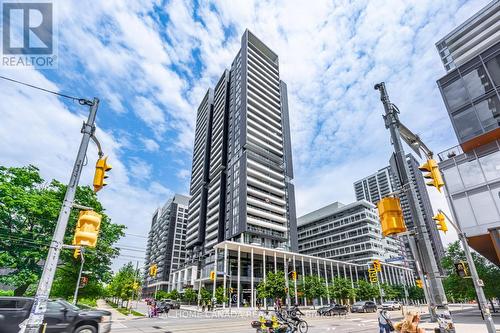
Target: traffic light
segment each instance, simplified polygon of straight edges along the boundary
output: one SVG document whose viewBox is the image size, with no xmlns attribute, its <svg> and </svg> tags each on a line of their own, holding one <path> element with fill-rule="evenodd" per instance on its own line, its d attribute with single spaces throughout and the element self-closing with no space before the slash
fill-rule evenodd
<svg viewBox="0 0 500 333">
<path fill-rule="evenodd" d="M 369 278 L 370 282 L 372 283 L 376 283 L 378 282 L 378 278 L 377 271 L 375 268 L 368 268 Z"/>
<path fill-rule="evenodd" d="M 438 213 L 437 215 L 433 216 L 433 220 L 435 220 L 437 225 L 437 228 L 445 233 L 448 231 L 448 226 L 447 228 L 445 216 L 443 213 Z"/>
<path fill-rule="evenodd" d="M 381 272 L 381 265 L 380 260 L 376 259 L 378 260 L 373 260 L 373 267 L 377 272 Z"/>
<path fill-rule="evenodd" d="M 421 279 L 417 279 L 416 282 L 417 287 L 423 289 L 423 281 Z"/>
<path fill-rule="evenodd" d="M 135 290 L 139 289 L 139 283 L 138 282 L 134 282 L 133 285 L 133 289 Z"/>
<path fill-rule="evenodd" d="M 210 280 L 213 281 L 215 280 L 216 276 L 215 271 L 211 271 L 210 274 Z"/>
<path fill-rule="evenodd" d="M 441 187 L 445 186 L 444 185 L 444 182 L 441 175 L 439 168 L 436 161 L 433 159 L 428 159 L 427 162 L 419 166 L 419 170 L 424 171 L 429 173 L 424 174 L 424 178 L 430 179 L 432 180 L 426 183 L 429 186 L 433 186 L 437 188 L 440 193 L 441 191 Z"/>
<path fill-rule="evenodd" d="M 157 264 L 154 264 L 150 266 L 149 271 L 149 275 L 153 277 L 156 277 L 157 273 L 157 268 L 158 270 Z"/>
<path fill-rule="evenodd" d="M 407 229 L 404 222 L 402 209 L 401 208 L 400 199 L 396 197 L 387 197 L 380 200 L 377 204 L 377 206 L 381 223 L 381 227 L 383 236 L 387 236 L 400 233 L 406 231 Z"/>
<path fill-rule="evenodd" d="M 297 278 L 297 272 L 296 271 L 292 271 L 292 279 L 294 282 Z"/>
<path fill-rule="evenodd" d="M 463 278 L 469 276 L 469 272 L 467 263 L 463 261 L 458 262 L 454 263 L 456 274 L 457 272 L 457 275 Z"/>
<path fill-rule="evenodd" d="M 73 241 L 73 245 L 82 245 L 90 247 L 95 247 L 97 240 L 101 222 L 102 216 L 94 211 L 80 211 L 78 220 Z"/>
<path fill-rule="evenodd" d="M 81 249 L 78 248 L 74 250 L 74 255 L 73 255 L 75 259 L 81 258 L 80 257 Z"/>
<path fill-rule="evenodd" d="M 233 294 L 234 292 L 234 288 L 229 288 L 230 292 L 230 294 Z"/>
<path fill-rule="evenodd" d="M 103 187 L 107 185 L 104 180 L 109 177 L 106 174 L 106 172 L 112 169 L 111 165 L 107 164 L 107 157 L 103 157 L 105 158 L 99 158 L 96 163 L 96 167 L 95 172 L 93 184 L 94 188 L 94 192 L 96 192 L 100 191 Z"/>
</svg>

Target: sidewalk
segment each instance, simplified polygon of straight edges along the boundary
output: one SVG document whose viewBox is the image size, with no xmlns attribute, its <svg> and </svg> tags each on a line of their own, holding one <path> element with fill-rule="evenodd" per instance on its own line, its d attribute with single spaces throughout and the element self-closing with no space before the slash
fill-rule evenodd
<svg viewBox="0 0 500 333">
<path fill-rule="evenodd" d="M 129 317 L 119 312 L 114 308 L 107 304 L 105 300 L 101 299 L 100 299 L 96 301 L 97 305 L 97 309 L 106 310 L 111 312 L 112 314 L 112 319 L 115 320 L 124 320 L 128 318 Z"/>
<path fill-rule="evenodd" d="M 468 311 L 451 313 L 455 324 L 457 333 L 487 333 L 487 329 L 485 324 L 481 317 L 480 311 L 476 309 Z M 418 325 L 423 328 L 428 332 L 434 332 L 434 328 L 437 327 L 437 323 L 431 323 L 426 319 Z M 496 332 L 500 332 L 500 313 L 493 313 L 493 320 L 495 323 Z"/>
</svg>

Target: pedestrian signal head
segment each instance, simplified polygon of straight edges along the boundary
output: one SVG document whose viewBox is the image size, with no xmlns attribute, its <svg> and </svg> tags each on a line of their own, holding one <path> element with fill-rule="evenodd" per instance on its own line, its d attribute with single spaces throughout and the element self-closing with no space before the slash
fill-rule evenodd
<svg viewBox="0 0 500 333">
<path fill-rule="evenodd" d="M 73 241 L 73 245 L 81 245 L 91 247 L 95 247 L 97 240 L 101 222 L 102 216 L 94 211 L 80 211 L 78 220 Z"/>
</svg>

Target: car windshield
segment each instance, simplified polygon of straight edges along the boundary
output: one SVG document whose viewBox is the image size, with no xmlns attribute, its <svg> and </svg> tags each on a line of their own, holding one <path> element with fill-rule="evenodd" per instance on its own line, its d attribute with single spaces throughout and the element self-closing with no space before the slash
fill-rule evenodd
<svg viewBox="0 0 500 333">
<path fill-rule="evenodd" d="M 363 300 L 362 302 L 358 302 L 354 303 L 354 305 L 359 306 L 366 304 L 365 303 Z"/>
<path fill-rule="evenodd" d="M 64 305 L 67 308 L 69 308 L 75 311 L 77 311 L 81 309 L 75 305 L 72 304 L 64 300 L 58 300 L 59 303 Z"/>
</svg>

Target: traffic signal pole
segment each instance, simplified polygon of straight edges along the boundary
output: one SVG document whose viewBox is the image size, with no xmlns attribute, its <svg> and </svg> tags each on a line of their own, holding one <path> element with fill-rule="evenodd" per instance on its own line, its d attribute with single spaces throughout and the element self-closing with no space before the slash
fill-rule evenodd
<svg viewBox="0 0 500 333">
<path fill-rule="evenodd" d="M 77 280 L 74 294 L 73 303 L 75 306 L 77 303 L 78 291 L 80 286 L 80 282 L 84 264 L 84 255 L 85 247 L 81 247 L 80 251 L 80 255 L 81 263 L 79 273 Z"/>
<path fill-rule="evenodd" d="M 477 270 L 475 265 L 466 239 L 466 235 L 462 231 L 442 210 L 439 210 L 440 213 L 444 215 L 449 222 L 455 229 L 461 242 L 469 268 L 471 276 L 474 286 L 480 307 L 481 311 L 484 315 L 486 327 L 487 327 L 488 333 L 495 333 L 496 331 L 495 325 L 489 308 L 488 303 L 483 290 L 483 284 L 478 275 Z"/>
<path fill-rule="evenodd" d="M 87 121 L 83 126 L 81 131 L 83 135 L 64 199 L 57 222 L 56 226 L 42 274 L 27 323 L 24 332 L 33 333 L 38 333 L 43 321 L 46 310 L 47 304 L 55 274 L 61 250 L 63 246 L 64 237 L 74 200 L 85 158 L 89 142 L 95 129 L 94 125 L 99 102 L 95 97 L 92 101 L 85 100 L 83 104 L 91 107 Z"/>
<path fill-rule="evenodd" d="M 422 268 L 428 279 L 430 292 L 433 296 L 435 304 L 431 304 L 431 318 L 437 318 L 436 309 L 440 310 L 441 317 L 448 317 L 447 322 L 451 329 L 445 325 L 444 320 L 438 320 L 441 331 L 454 332 L 455 330 L 448 311 L 447 301 L 437 264 L 433 254 L 429 237 L 422 214 L 418 206 L 417 196 L 413 182 L 410 179 L 410 173 L 406 162 L 406 158 L 399 130 L 399 119 L 396 108 L 390 101 L 384 83 L 375 84 L 375 89 L 380 91 L 381 100 L 383 104 L 385 112 L 384 118 L 386 128 L 389 129 L 394 149 L 394 155 L 397 168 L 397 173 L 400 179 L 401 188 L 407 199 L 415 226 L 415 236 L 417 245 L 422 263 Z"/>
</svg>

